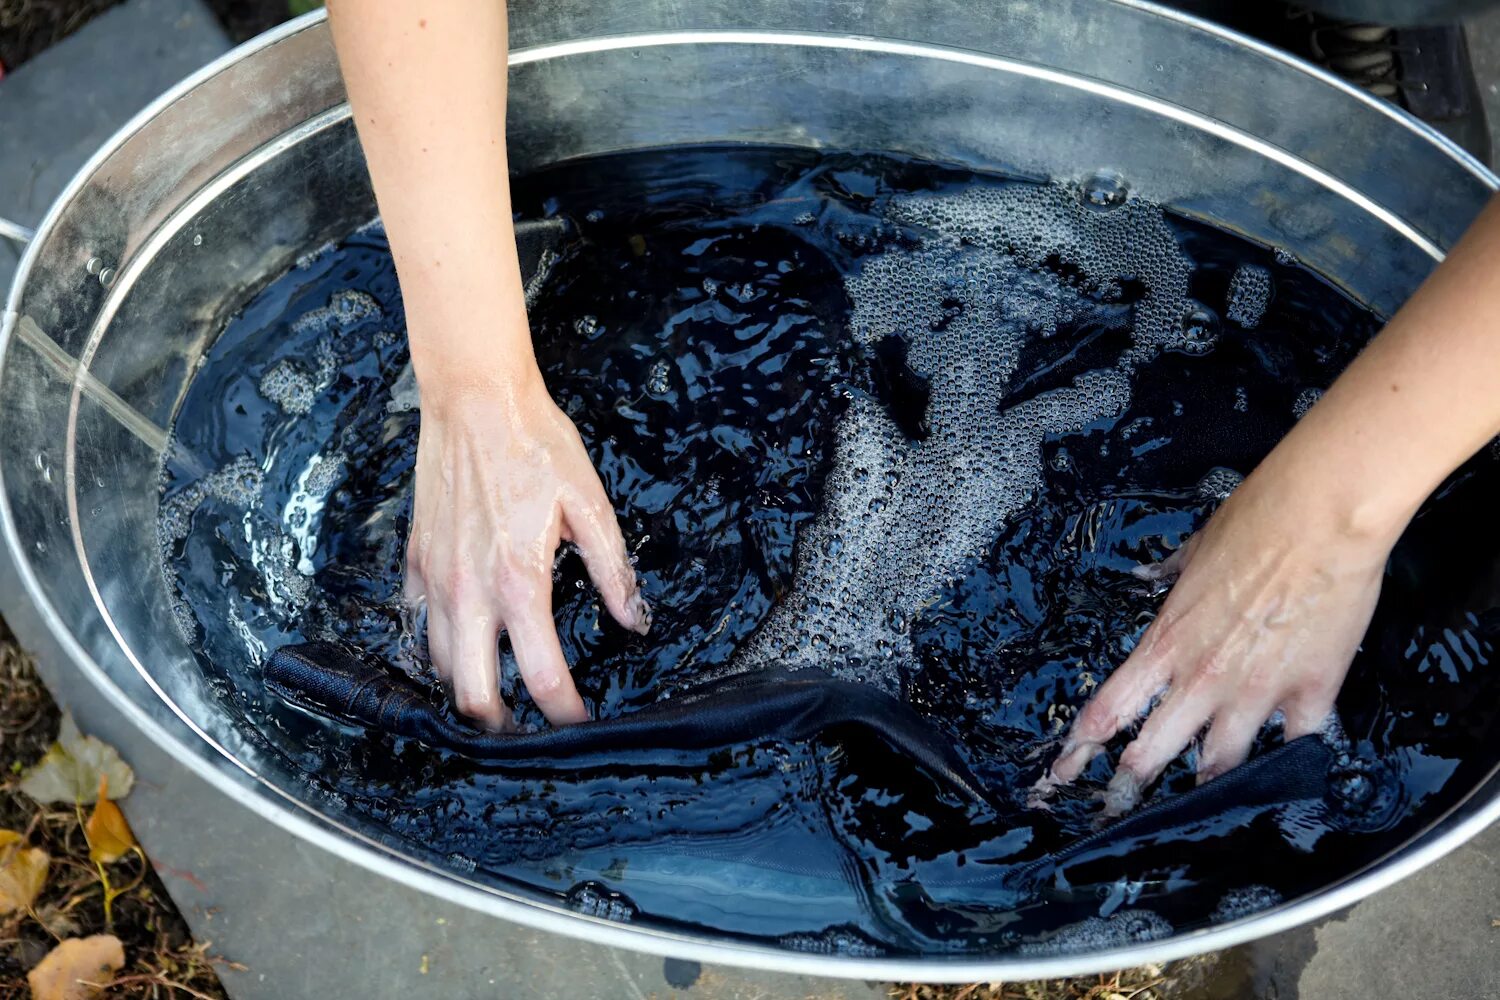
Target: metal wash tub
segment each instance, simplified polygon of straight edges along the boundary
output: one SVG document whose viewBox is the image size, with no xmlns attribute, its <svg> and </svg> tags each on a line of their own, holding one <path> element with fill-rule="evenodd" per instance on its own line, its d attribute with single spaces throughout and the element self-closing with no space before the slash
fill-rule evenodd
<svg viewBox="0 0 1500 1000">
<path fill-rule="evenodd" d="M 388 880 L 539 930 L 681 958 L 862 979 L 997 980 L 1102 970 L 1219 948 L 1305 922 L 1367 895 L 1449 852 L 1500 814 L 1500 780 L 1492 775 L 1438 822 L 1378 865 L 1250 918 L 1131 947 L 1042 959 L 1013 955 L 879 959 L 813 955 L 583 916 L 540 893 L 495 889 L 393 847 L 329 804 L 304 800 L 296 776 L 236 736 L 175 628 L 156 554 L 157 475 L 170 421 L 200 358 L 231 312 L 302 254 L 369 221 L 374 205 L 324 19 L 314 14 L 249 43 L 199 72 L 143 112 L 90 160 L 50 212 L 29 247 L 6 306 L 0 379 L 0 497 L 5 545 L 4 611 L 55 679 L 86 680 L 161 749 L 261 818 L 375 873 L 371 894 Z M 1392 312 L 1454 242 L 1497 183 L 1485 168 L 1402 114 L 1267 48 L 1168 10 L 1124 0 L 910 0 L 896 5 L 842 0 L 706 0 L 686 5 L 659 0 L 522 2 L 513 6 L 510 135 L 517 170 L 591 153 L 678 144 L 741 141 L 900 152 L 1028 176 L 1078 178 L 1105 167 L 1123 175 L 1136 193 L 1289 251 L 1380 311 Z"/>
</svg>

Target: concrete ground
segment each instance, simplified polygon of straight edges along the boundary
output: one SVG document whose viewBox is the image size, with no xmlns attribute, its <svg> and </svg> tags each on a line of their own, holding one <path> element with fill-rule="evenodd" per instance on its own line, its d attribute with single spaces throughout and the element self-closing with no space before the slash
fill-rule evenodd
<svg viewBox="0 0 1500 1000">
<path fill-rule="evenodd" d="M 60 698 L 84 719 L 85 727 L 119 744 L 147 779 L 126 803 L 132 822 L 160 860 L 164 880 L 198 933 L 251 971 L 225 975 L 225 984 L 237 998 L 361 995 L 372 981 L 413 996 L 665 996 L 685 975 L 656 959 L 557 941 L 535 942 L 532 935 L 401 890 L 392 894 L 384 913 L 359 904 L 358 873 L 277 831 L 258 831 L 265 857 L 279 857 L 280 879 L 264 880 L 224 859 L 221 845 L 244 840 L 246 815 L 140 740 L 89 691 L 72 690 Z M 1433 1000 L 1500 998 L 1500 833 L 1498 826 L 1434 866 L 1331 919 L 1219 955 L 1202 983 L 1179 995 L 1193 1000 L 1416 997 Z M 72 172 L 105 136 L 161 90 L 224 49 L 228 43 L 198 0 L 133 0 L 19 70 L 0 85 L 0 215 L 33 226 Z M 695 990 L 702 996 L 884 996 L 878 984 L 842 984 L 705 969 Z M 1471 46 L 1495 141 L 1500 151 L 1500 14 L 1499 10 L 1470 22 Z M 343 891 L 362 922 L 321 923 L 298 914 L 329 913 L 329 907 L 306 904 Z M 16 255 L 0 245 L 0 289 L 7 285 Z M 79 87 L 85 69 L 109 88 Z M 478 953 L 491 956 L 481 965 L 467 959 Z"/>
</svg>

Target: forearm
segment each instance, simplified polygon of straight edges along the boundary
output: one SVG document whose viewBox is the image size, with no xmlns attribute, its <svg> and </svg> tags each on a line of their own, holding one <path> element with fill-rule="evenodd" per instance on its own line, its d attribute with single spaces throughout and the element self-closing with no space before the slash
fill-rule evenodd
<svg viewBox="0 0 1500 1000">
<path fill-rule="evenodd" d="M 511 213 L 505 139 L 507 12 L 501 0 L 431 0 L 415 6 L 378 0 L 334 0 L 328 4 L 333 33 L 356 122 L 401 282 L 415 374 L 425 387 L 441 385 L 444 398 L 463 394 L 466 389 L 493 394 L 537 377 L 527 323 Z"/>
<path fill-rule="evenodd" d="M 1425 497 L 1456 467 L 1500 432 L 1500 203 L 1497 199 L 1486 208 L 1454 251 L 1270 456 L 1262 468 L 1309 490 L 1323 492 L 1343 531 L 1394 540 Z"/>
</svg>

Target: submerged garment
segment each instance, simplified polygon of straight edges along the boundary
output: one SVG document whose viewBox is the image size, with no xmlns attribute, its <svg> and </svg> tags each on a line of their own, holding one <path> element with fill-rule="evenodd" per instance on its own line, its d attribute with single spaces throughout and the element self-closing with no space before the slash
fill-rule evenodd
<svg viewBox="0 0 1500 1000">
<path fill-rule="evenodd" d="M 805 740 L 836 726 L 863 726 L 954 791 L 976 804 L 989 805 L 988 797 L 956 753 L 906 704 L 866 685 L 834 679 L 819 671 L 775 668 L 725 677 L 620 717 L 530 733 L 487 733 L 454 723 L 441 713 L 413 683 L 386 668 L 373 667 L 331 643 L 313 642 L 279 649 L 266 664 L 264 678 L 268 689 L 282 700 L 317 713 L 489 762 L 572 760 L 593 755 L 624 756 L 633 751 L 714 749 L 762 739 Z"/>
<path fill-rule="evenodd" d="M 1266 811 L 1304 804 L 1321 813 L 1326 812 L 1335 753 L 1322 738 L 1311 734 L 1274 749 L 1189 792 L 1154 801 L 1129 816 L 1046 857 L 1028 865 L 1014 876 L 1017 881 L 1051 879 L 1056 882 L 1084 881 L 1075 875 L 1071 880 L 1064 874 L 1070 869 L 1130 855 L 1137 850 L 1172 839 L 1192 839 L 1196 831 L 1219 827 L 1232 820 L 1244 824 Z"/>
<path fill-rule="evenodd" d="M 309 712 L 452 751 L 477 761 L 502 763 L 575 762 L 588 757 L 617 759 L 652 750 L 707 750 L 763 739 L 802 741 L 835 727 L 856 726 L 871 732 L 942 785 L 974 803 L 1005 811 L 1002 798 L 984 790 L 953 749 L 906 704 L 866 685 L 834 679 L 821 671 L 772 668 L 710 682 L 621 717 L 531 733 L 485 733 L 451 721 L 411 682 L 387 667 L 371 665 L 331 643 L 314 642 L 281 648 L 267 662 L 263 678 L 270 693 Z M 1020 865 L 998 865 L 978 880 L 1011 887 L 1045 881 L 1080 884 L 1096 881 L 1073 868 L 1096 868 L 1124 871 L 1137 866 L 1143 848 L 1197 836 L 1230 822 L 1242 826 L 1263 815 L 1302 811 L 1327 816 L 1334 751 L 1318 736 L 1307 736 L 1275 749 L 1190 792 L 1156 800 L 1130 816 L 1058 850 Z M 1027 825 L 1026 811 L 1012 809 L 1017 827 Z"/>
</svg>

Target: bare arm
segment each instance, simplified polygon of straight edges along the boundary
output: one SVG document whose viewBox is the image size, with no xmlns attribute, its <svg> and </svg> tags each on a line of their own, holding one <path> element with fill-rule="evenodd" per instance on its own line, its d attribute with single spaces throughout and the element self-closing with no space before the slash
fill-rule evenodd
<svg viewBox="0 0 1500 1000">
<path fill-rule="evenodd" d="M 1328 481 L 1335 503 L 1346 511 L 1352 528 L 1398 534 L 1428 494 L 1450 473 L 1500 432 L 1500 201 L 1489 203 L 1453 252 L 1268 459 L 1284 464 L 1295 474 Z M 1338 455 L 1336 476 L 1330 468 L 1329 455 Z"/>
<path fill-rule="evenodd" d="M 1288 740 L 1316 730 L 1328 715 L 1373 612 L 1388 554 L 1420 504 L 1444 478 L 1500 431 L 1500 204 L 1492 201 L 1456 249 L 1331 388 L 1164 570 L 1180 574 L 1160 613 L 1132 653 L 1081 712 L 1041 791 L 1072 780 L 1117 732 L 1135 722 L 1157 694 L 1166 692 L 1118 761 L 1106 808 L 1117 813 L 1131 807 L 1144 787 L 1208 725 L 1199 760 L 1199 780 L 1206 780 L 1242 762 L 1260 726 L 1279 708 Z"/>
<path fill-rule="evenodd" d="M 339 0 L 328 5 L 335 40 L 361 140 L 400 277 L 414 365 L 421 383 L 481 392 L 508 390 L 536 377 L 512 222 L 505 140 L 507 30 L 505 4 L 486 0 L 455 0 L 417 5 Z"/>
<path fill-rule="evenodd" d="M 576 542 L 610 612 L 623 626 L 644 632 L 649 622 L 611 505 L 573 425 L 549 398 L 533 354 L 512 223 L 505 139 L 507 25 L 501 0 L 434 0 L 414 5 L 365 0 L 337 0 L 328 4 L 335 43 L 401 284 L 412 360 L 423 404 L 407 571 L 408 597 L 426 602 L 429 650 L 438 673 L 451 682 L 459 711 L 494 728 L 509 724 L 509 713 L 498 693 L 497 636 L 509 630 L 523 681 L 552 722 L 578 722 L 587 714 L 569 675 L 550 614 L 554 551 L 565 538 Z"/>
</svg>

